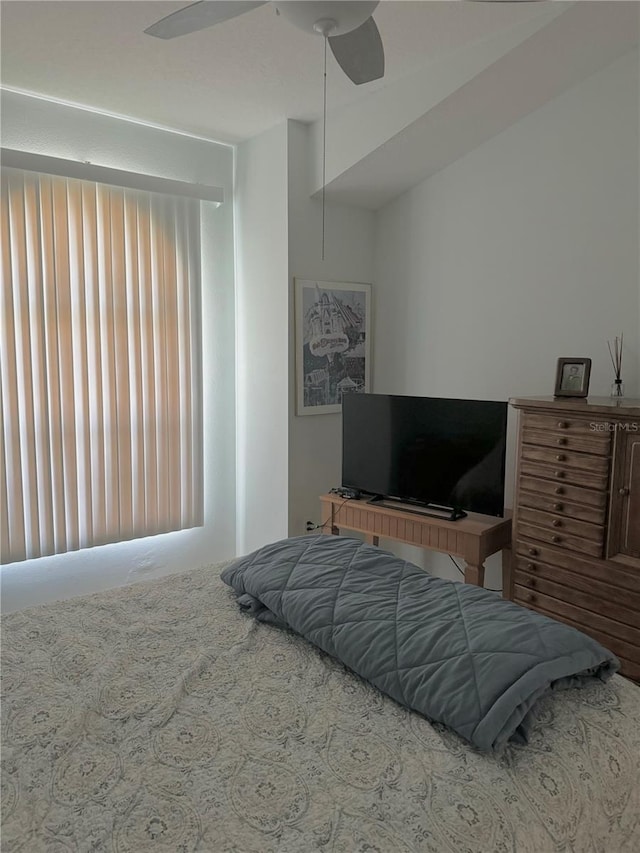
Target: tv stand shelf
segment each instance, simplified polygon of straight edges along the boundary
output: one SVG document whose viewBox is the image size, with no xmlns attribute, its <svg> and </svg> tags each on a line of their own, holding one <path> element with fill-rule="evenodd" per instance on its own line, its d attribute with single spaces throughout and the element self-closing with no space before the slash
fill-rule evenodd
<svg viewBox="0 0 640 853">
<path fill-rule="evenodd" d="M 462 519 L 451 521 L 357 499 L 346 499 L 334 494 L 325 494 L 320 497 L 324 533 L 338 535 L 342 529 L 364 533 L 371 544 L 378 545 L 380 538 L 386 538 L 462 558 L 466 564 L 464 582 L 484 586 L 484 562 L 487 557 L 502 550 L 504 576 L 510 577 L 511 553 L 511 519 L 469 513 Z"/>
<path fill-rule="evenodd" d="M 432 505 L 423 505 L 416 503 L 406 503 L 396 499 L 387 499 L 380 497 L 376 497 L 367 502 L 380 507 L 405 511 L 414 514 L 452 521 L 465 517 L 467 513 L 449 508 Z"/>
</svg>

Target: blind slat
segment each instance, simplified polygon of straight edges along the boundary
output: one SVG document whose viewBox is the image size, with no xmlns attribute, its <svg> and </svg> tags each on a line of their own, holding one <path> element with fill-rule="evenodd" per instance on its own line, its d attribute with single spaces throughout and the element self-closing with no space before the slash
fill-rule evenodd
<svg viewBox="0 0 640 853">
<path fill-rule="evenodd" d="M 153 289 L 150 282 L 157 280 L 157 272 L 153 263 L 150 204 L 140 209 L 139 226 L 139 241 L 141 249 L 139 256 L 141 288 L 142 319 L 141 328 L 141 345 L 143 388 L 142 406 L 143 410 L 144 432 L 145 507 L 146 530 L 154 530 L 158 524 L 158 499 L 157 452 L 158 426 L 156 416 L 156 394 L 155 351 L 154 336 L 155 326 L 153 310 Z"/>
<path fill-rule="evenodd" d="M 169 516 L 169 500 L 167 418 L 168 403 L 167 396 L 166 341 L 164 300 L 165 282 L 164 255 L 164 235 L 163 228 L 154 227 L 152 233 L 152 262 L 155 268 L 154 279 L 159 283 L 153 290 L 154 371 L 156 381 L 155 394 L 155 411 L 153 415 L 156 425 L 156 471 L 158 518 L 159 524 Z M 152 211 L 152 223 L 164 222 L 163 207 Z"/>
<path fill-rule="evenodd" d="M 181 496 L 181 513 L 191 514 L 193 510 L 193 483 L 191 458 L 192 454 L 192 440 L 191 419 L 186 417 L 184 413 L 192 411 L 191 382 L 191 364 L 189 343 L 189 292 L 185 284 L 189 277 L 188 262 L 181 254 L 177 256 L 178 344 L 179 381 L 180 393 L 180 467 L 185 472 L 184 485 Z M 176 217 L 176 243 L 186 240 L 188 226 L 187 211 L 182 210 L 180 215 Z"/>
<path fill-rule="evenodd" d="M 50 456 L 48 421 L 48 403 L 47 399 L 45 333 L 46 317 L 45 313 L 40 244 L 41 240 L 39 219 L 29 215 L 25 217 L 25 232 L 27 252 L 28 297 L 31 332 L 30 336 L 34 443 L 36 482 L 36 507 L 40 537 L 39 545 L 42 552 L 49 553 L 54 536 L 53 509 L 47 497 L 51 492 L 51 472 L 47 462 Z M 39 203 L 39 184 L 24 185 L 26 211 L 34 210 Z"/>
<path fill-rule="evenodd" d="M 105 466 L 105 439 L 103 419 L 104 397 L 102 387 L 101 355 L 100 298 L 98 260 L 98 230 L 96 184 L 84 183 L 82 187 L 83 261 L 85 280 L 85 294 L 87 310 L 87 364 L 89 380 L 88 389 L 88 407 L 87 420 L 89 435 L 90 459 L 90 495 L 94 542 L 99 544 L 107 541 Z"/>
<path fill-rule="evenodd" d="M 6 405 L 4 416 L 7 450 L 7 475 L 9 479 L 9 522 L 11 546 L 27 553 L 29 515 L 24 511 L 28 497 L 25 493 L 25 475 L 22 450 L 25 439 L 20 428 L 20 415 L 25 416 L 20 381 L 23 368 L 21 359 L 22 351 L 22 331 L 20 325 L 20 308 L 21 296 L 9 287 L 4 287 L 4 316 L 5 328 L 3 337 L 7 342 L 7 355 L 1 360 L 7 373 L 2 382 Z M 7 218 L 10 240 L 8 251 L 2 254 L 10 258 L 10 276 L 25 277 L 25 265 L 24 240 L 22 209 L 22 187 L 17 183 L 17 179 L 11 182 L 10 190 L 16 185 L 17 192 L 10 192 L 7 204 Z"/>
<path fill-rule="evenodd" d="M 122 539 L 130 539 L 133 535 L 132 503 L 131 484 L 131 390 L 129 384 L 129 363 L 128 326 L 130 321 L 127 310 L 126 252 L 124 214 L 124 192 L 116 197 L 111 192 L 111 255 L 113 307 L 113 337 L 117 459 L 118 471 L 117 475 L 118 489 L 119 522 Z"/>
<path fill-rule="evenodd" d="M 74 376 L 76 367 L 73 357 L 73 343 L 78 331 L 74 326 L 71 307 L 71 260 L 69 249 L 69 216 L 67 190 L 67 180 L 54 177 L 52 184 L 54 227 L 54 256 L 56 300 L 56 328 L 59 370 L 57 390 L 60 398 L 60 404 L 64 516 L 67 542 L 66 550 L 76 550 L 80 547 L 78 483 L 78 477 L 76 453 L 77 443 L 75 416 L 76 405 L 81 405 L 81 401 L 76 399 Z"/>
<path fill-rule="evenodd" d="M 203 445 L 202 360 L 200 355 L 202 346 L 202 301 L 200 288 L 189 288 L 188 297 L 190 310 L 189 315 L 189 330 L 191 345 L 191 367 L 190 382 L 192 405 L 192 448 L 191 467 L 193 487 L 192 517 L 195 525 L 202 525 L 204 517 Z M 187 238 L 189 249 L 186 253 L 189 270 L 189 280 L 200 280 L 201 270 L 201 239 L 199 210 L 191 204 L 186 217 L 190 223 Z"/>
<path fill-rule="evenodd" d="M 38 215 L 40 222 L 41 266 L 45 318 L 45 375 L 48 421 L 42 428 L 48 432 L 48 466 L 51 478 L 51 493 L 47 497 L 53 518 L 53 539 L 46 553 L 61 553 L 68 550 L 64 493 L 63 436 L 62 426 L 58 340 L 58 327 L 55 256 L 53 188 L 51 178 L 42 176 L 39 187 L 40 193 L 39 210 L 32 213 Z"/>
<path fill-rule="evenodd" d="M 9 205 L 10 194 L 13 190 L 9 182 L 9 175 L 2 174 L 2 233 L 4 250 L 2 254 L 2 293 L 3 297 L 2 314 L 2 334 L 0 334 L 2 387 L 2 426 L 5 437 L 4 474 L 7 483 L 6 490 L 10 497 L 7 502 L 9 534 L 2 542 L 2 561 L 11 561 L 14 555 L 26 554 L 26 546 L 23 509 L 24 505 L 20 456 L 20 420 L 19 416 L 14 313 L 14 296 L 11 284 L 13 274 L 15 253 L 12 249 L 12 233 Z"/>
<path fill-rule="evenodd" d="M 89 533 L 93 528 L 91 497 L 91 438 L 88 390 L 89 379 L 87 366 L 88 362 L 86 297 L 85 282 L 87 278 L 84 267 L 83 234 L 82 222 L 83 216 L 82 187 L 79 182 L 69 182 L 67 187 L 69 234 L 70 310 L 73 331 L 71 346 L 73 368 L 75 453 L 77 477 L 77 511 L 80 547 L 87 547 Z"/>
<path fill-rule="evenodd" d="M 142 378 L 142 342 L 138 343 L 141 333 L 142 320 L 140 306 L 140 298 L 138 228 L 138 208 L 135 198 L 127 192 L 125 209 L 126 273 L 128 284 L 126 290 L 128 315 L 131 319 L 128 325 L 129 377 L 131 408 L 130 450 L 132 462 L 131 478 L 132 484 L 132 522 L 134 531 L 144 531 L 145 503 L 144 474 L 144 442 L 142 400 L 143 391 Z"/>
</svg>

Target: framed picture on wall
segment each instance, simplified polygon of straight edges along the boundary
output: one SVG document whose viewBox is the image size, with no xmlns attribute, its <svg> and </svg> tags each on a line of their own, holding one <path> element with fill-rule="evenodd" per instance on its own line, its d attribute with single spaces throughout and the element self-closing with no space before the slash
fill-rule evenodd
<svg viewBox="0 0 640 853">
<path fill-rule="evenodd" d="M 343 395 L 349 393 L 362 393 L 370 391 L 371 356 L 371 285 L 364 283 L 316 281 L 296 278 L 294 283 L 295 289 L 296 405 L 297 415 L 325 414 L 340 412 Z"/>
</svg>

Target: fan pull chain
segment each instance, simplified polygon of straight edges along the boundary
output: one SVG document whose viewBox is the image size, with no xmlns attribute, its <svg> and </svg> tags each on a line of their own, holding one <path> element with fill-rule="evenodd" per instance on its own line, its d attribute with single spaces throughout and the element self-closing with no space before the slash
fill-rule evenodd
<svg viewBox="0 0 640 853">
<path fill-rule="evenodd" d="M 322 239 L 321 260 L 325 260 L 325 196 L 326 174 L 326 128 L 327 106 L 327 54 L 328 38 L 325 34 L 324 39 L 324 66 L 323 89 L 323 151 L 322 174 Z"/>
</svg>

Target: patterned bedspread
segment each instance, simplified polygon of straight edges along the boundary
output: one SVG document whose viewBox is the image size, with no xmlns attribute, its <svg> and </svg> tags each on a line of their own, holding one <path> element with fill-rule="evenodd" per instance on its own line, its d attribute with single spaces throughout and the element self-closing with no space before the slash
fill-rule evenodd
<svg viewBox="0 0 640 853">
<path fill-rule="evenodd" d="M 559 851 L 618 853 L 640 849 L 640 688 L 616 675 L 610 682 L 554 695 L 543 702 L 529 746 L 510 746 L 500 758 L 477 753 L 454 734 L 398 706 L 303 640 L 238 612 L 232 592 L 219 581 L 220 566 L 209 568 L 11 615 L 3 619 L 2 672 L 2 851 L 65 853 L 72 851 L 256 853 L 528 853 Z"/>
</svg>

